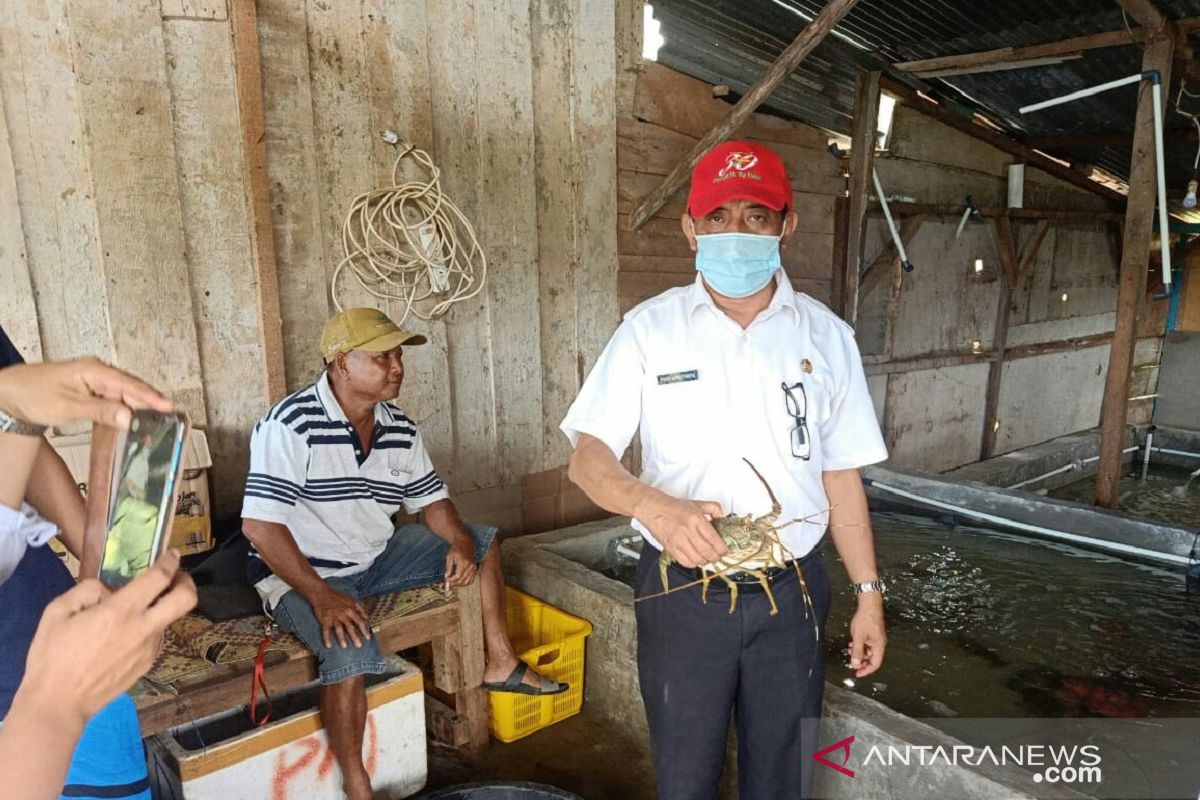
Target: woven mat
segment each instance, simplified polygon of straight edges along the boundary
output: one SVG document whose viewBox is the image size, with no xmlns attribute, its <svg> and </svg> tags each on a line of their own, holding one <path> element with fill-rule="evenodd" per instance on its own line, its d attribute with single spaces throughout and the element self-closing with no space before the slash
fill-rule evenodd
<svg viewBox="0 0 1200 800">
<path fill-rule="evenodd" d="M 299 640 L 290 634 L 280 632 L 266 616 L 257 616 L 219 622 L 214 622 L 194 612 L 173 623 L 167 630 L 160 655 L 145 678 L 156 684 L 170 684 L 200 674 L 215 666 L 251 661 L 257 656 L 259 644 L 269 630 L 275 638 L 266 648 L 267 652 L 291 653 L 305 647 Z M 414 612 L 452 596 L 438 586 L 421 588 L 371 597 L 365 600 L 371 625 L 375 628 L 388 621 Z"/>
</svg>

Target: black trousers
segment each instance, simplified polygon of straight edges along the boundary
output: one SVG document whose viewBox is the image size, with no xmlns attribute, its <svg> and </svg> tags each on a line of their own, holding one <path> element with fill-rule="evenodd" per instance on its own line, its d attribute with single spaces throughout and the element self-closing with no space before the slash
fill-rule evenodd
<svg viewBox="0 0 1200 800">
<path fill-rule="evenodd" d="M 736 716 L 739 800 L 790 800 L 810 797 L 824 686 L 824 650 L 813 631 L 816 622 L 823 640 L 831 595 L 828 577 L 818 547 L 800 563 L 816 612 L 808 614 L 795 572 L 775 578 L 771 587 L 780 611 L 771 617 L 769 599 L 761 589 L 740 586 L 736 611 L 729 614 L 729 592 L 721 578 L 711 581 L 707 604 L 702 603 L 700 585 L 636 602 L 639 680 L 648 721 L 660 800 L 714 800 L 723 765 L 730 713 Z M 656 548 L 644 546 L 635 583 L 637 598 L 663 591 Z M 672 588 L 691 582 L 691 576 L 679 567 L 667 571 Z"/>
</svg>

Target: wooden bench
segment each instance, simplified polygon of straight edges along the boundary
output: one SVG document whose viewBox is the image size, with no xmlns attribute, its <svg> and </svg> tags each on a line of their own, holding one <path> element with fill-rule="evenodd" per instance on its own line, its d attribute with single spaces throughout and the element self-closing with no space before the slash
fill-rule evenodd
<svg viewBox="0 0 1200 800">
<path fill-rule="evenodd" d="M 488 704 L 485 690 L 481 688 L 485 660 L 479 580 L 456 592 L 456 598 L 438 601 L 412 613 L 387 620 L 374 629 L 382 653 L 389 654 L 429 643 L 432 652 L 433 686 L 450 700 L 448 705 L 429 695 L 425 697 L 427 722 L 434 739 L 456 748 L 467 761 L 478 761 L 488 746 Z M 133 692 L 144 737 L 214 714 L 248 704 L 254 667 L 253 661 L 215 666 L 197 675 L 176 682 L 166 691 L 144 682 Z M 289 653 L 269 652 L 266 658 L 265 680 L 269 691 L 277 694 L 318 678 L 316 659 L 309 651 L 302 649 Z"/>
</svg>

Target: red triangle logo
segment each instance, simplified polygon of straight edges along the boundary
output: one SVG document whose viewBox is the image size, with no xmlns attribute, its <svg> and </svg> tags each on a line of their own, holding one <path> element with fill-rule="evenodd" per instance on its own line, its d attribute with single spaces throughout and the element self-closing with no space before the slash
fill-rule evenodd
<svg viewBox="0 0 1200 800">
<path fill-rule="evenodd" d="M 845 767 L 851 756 L 850 746 L 856 738 L 852 735 L 813 753 L 813 759 L 851 778 L 855 778 L 855 772 Z M 845 752 L 840 764 L 832 762 L 825 757 L 832 752 L 840 750 Z"/>
</svg>

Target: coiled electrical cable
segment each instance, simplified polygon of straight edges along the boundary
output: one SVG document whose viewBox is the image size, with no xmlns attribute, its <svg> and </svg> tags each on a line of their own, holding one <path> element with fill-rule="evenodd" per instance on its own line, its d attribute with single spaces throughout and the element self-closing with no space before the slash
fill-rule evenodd
<svg viewBox="0 0 1200 800">
<path fill-rule="evenodd" d="M 391 186 L 366 191 L 353 200 L 343 224 L 341 240 L 344 256 L 336 268 L 331 282 L 331 294 L 339 312 L 343 307 L 339 293 L 339 279 L 346 269 L 366 292 L 379 299 L 401 301 L 405 311 L 394 320 L 401 325 L 410 312 L 425 321 L 444 315 L 453 305 L 478 295 L 486 279 L 486 258 L 468 218 L 441 190 L 440 171 L 428 153 L 386 131 L 383 139 L 401 148 L 392 167 Z M 401 166 L 407 156 L 427 175 L 427 180 L 400 180 Z"/>
</svg>

